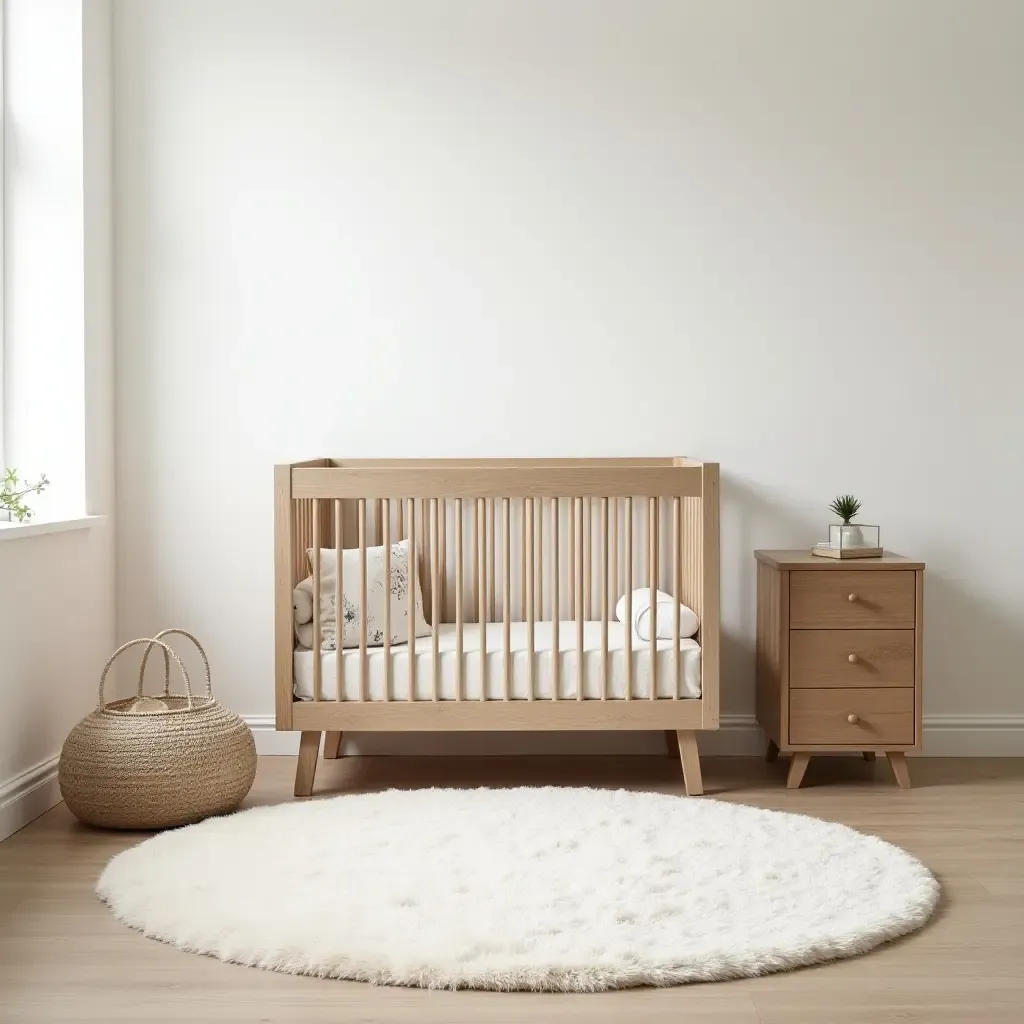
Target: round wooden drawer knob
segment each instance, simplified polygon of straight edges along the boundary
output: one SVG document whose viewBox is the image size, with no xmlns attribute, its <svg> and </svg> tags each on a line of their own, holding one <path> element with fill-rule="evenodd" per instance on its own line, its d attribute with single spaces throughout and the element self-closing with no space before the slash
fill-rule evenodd
<svg viewBox="0 0 1024 1024">
<path fill-rule="evenodd" d="M 852 725 L 857 725 L 860 721 L 858 714 L 850 714 L 847 718 L 848 723 Z"/>
<path fill-rule="evenodd" d="M 848 662 L 852 664 L 856 664 L 859 662 L 859 658 L 856 653 L 852 653 L 848 655 Z"/>
<path fill-rule="evenodd" d="M 848 602 L 855 602 L 858 600 L 858 596 L 854 593 L 850 593 L 848 596 Z"/>
</svg>

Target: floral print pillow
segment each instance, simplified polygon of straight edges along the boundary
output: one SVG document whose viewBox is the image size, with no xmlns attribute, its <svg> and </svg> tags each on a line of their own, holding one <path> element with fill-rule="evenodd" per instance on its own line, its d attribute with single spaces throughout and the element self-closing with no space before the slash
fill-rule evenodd
<svg viewBox="0 0 1024 1024">
<path fill-rule="evenodd" d="M 360 630 L 365 629 L 367 646 L 381 646 L 384 642 L 386 600 L 390 602 L 390 644 L 400 644 L 408 642 L 410 605 L 415 616 L 415 636 L 430 634 L 430 627 L 425 620 L 420 585 L 415 588 L 414 600 L 410 601 L 409 541 L 404 540 L 390 546 L 390 578 L 385 581 L 385 550 L 383 546 L 366 548 L 366 604 L 365 615 L 360 607 L 361 574 L 360 553 L 358 549 L 343 549 L 342 580 L 342 648 L 360 647 Z M 337 630 L 336 583 L 337 554 L 334 548 L 321 548 L 321 627 L 322 649 L 337 650 Z M 312 565 L 313 549 L 308 549 L 308 556 Z"/>
</svg>

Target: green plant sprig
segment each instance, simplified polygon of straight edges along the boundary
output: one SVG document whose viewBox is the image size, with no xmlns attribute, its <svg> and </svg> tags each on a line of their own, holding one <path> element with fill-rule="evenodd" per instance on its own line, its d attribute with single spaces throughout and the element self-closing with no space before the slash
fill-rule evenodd
<svg viewBox="0 0 1024 1024">
<path fill-rule="evenodd" d="M 29 484 L 28 480 L 19 479 L 16 469 L 5 469 L 0 485 L 0 509 L 6 509 L 13 515 L 18 522 L 23 522 L 31 518 L 34 512 L 22 499 L 31 494 L 40 494 L 50 482 L 45 474 L 41 474 L 35 484 Z"/>
<path fill-rule="evenodd" d="M 844 524 L 849 524 L 852 519 L 857 515 L 863 505 L 857 498 L 850 494 L 838 496 L 829 506 L 830 511 L 843 520 Z"/>
</svg>

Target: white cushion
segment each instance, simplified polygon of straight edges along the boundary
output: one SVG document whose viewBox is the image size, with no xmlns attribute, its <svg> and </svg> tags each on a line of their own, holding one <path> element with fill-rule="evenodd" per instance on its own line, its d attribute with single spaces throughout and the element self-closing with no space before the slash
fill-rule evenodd
<svg viewBox="0 0 1024 1024">
<path fill-rule="evenodd" d="M 343 625 L 341 647 L 348 648 L 360 646 L 360 626 L 364 627 L 367 646 L 381 646 L 384 642 L 386 600 L 390 594 L 390 644 L 399 644 L 409 641 L 408 620 L 410 610 L 409 541 L 405 540 L 391 545 L 389 586 L 385 580 L 384 546 L 366 548 L 366 589 L 367 605 L 364 615 L 360 606 L 361 562 L 359 549 L 343 549 L 342 581 Z M 322 648 L 331 650 L 336 649 L 336 551 L 332 548 L 321 548 L 321 622 Z M 431 632 L 424 616 L 420 574 L 417 573 L 417 586 L 414 596 L 415 636 L 423 636 Z M 299 636 L 306 646 L 312 646 L 312 630 L 310 625 L 307 636 Z M 307 553 L 312 567 L 313 549 L 308 549 Z"/>
<path fill-rule="evenodd" d="M 631 612 L 634 632 L 642 641 L 649 641 L 651 636 L 650 588 L 642 588 L 633 591 Z M 674 639 L 674 609 L 677 603 L 672 596 L 657 589 L 655 593 L 656 600 L 655 611 L 655 636 L 661 639 Z M 687 606 L 679 603 L 680 623 L 680 638 L 692 638 L 699 628 L 699 619 L 695 612 Z M 626 600 L 624 594 L 616 605 L 615 614 L 618 621 L 625 623 L 625 610 Z"/>
</svg>

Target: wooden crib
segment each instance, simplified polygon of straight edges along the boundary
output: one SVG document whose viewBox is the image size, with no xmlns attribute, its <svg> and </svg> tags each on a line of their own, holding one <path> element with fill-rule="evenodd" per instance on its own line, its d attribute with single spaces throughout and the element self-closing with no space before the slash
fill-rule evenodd
<svg viewBox="0 0 1024 1024">
<path fill-rule="evenodd" d="M 276 729 L 302 731 L 294 794 L 310 796 L 322 737 L 326 758 L 337 757 L 343 731 L 572 730 L 663 730 L 679 750 L 687 794 L 702 793 L 696 733 L 719 725 L 719 466 L 686 458 L 624 459 L 355 460 L 321 459 L 275 467 L 275 579 Z M 421 588 L 430 636 L 368 650 L 363 629 L 360 646 L 330 653 L 336 678 L 326 673 L 335 697 L 324 698 L 326 650 L 296 651 L 291 591 L 312 573 L 314 595 L 321 590 L 320 549 L 360 548 L 364 596 L 367 547 L 410 541 L 412 586 Z M 642 641 L 615 619 L 615 602 L 638 588 L 666 591 L 696 612 L 700 623 L 695 645 L 680 636 L 679 613 L 674 614 L 674 639 Z M 296 696 L 298 658 L 311 662 L 311 691 L 305 700 Z M 693 648 L 698 648 L 699 696 L 681 695 L 683 677 L 694 674 Z M 383 659 L 383 686 L 368 691 L 370 658 Z M 342 685 L 343 664 L 357 673 L 358 689 Z M 319 601 L 315 602 L 314 636 L 319 636 Z M 402 656 L 401 680 L 394 658 Z"/>
</svg>

